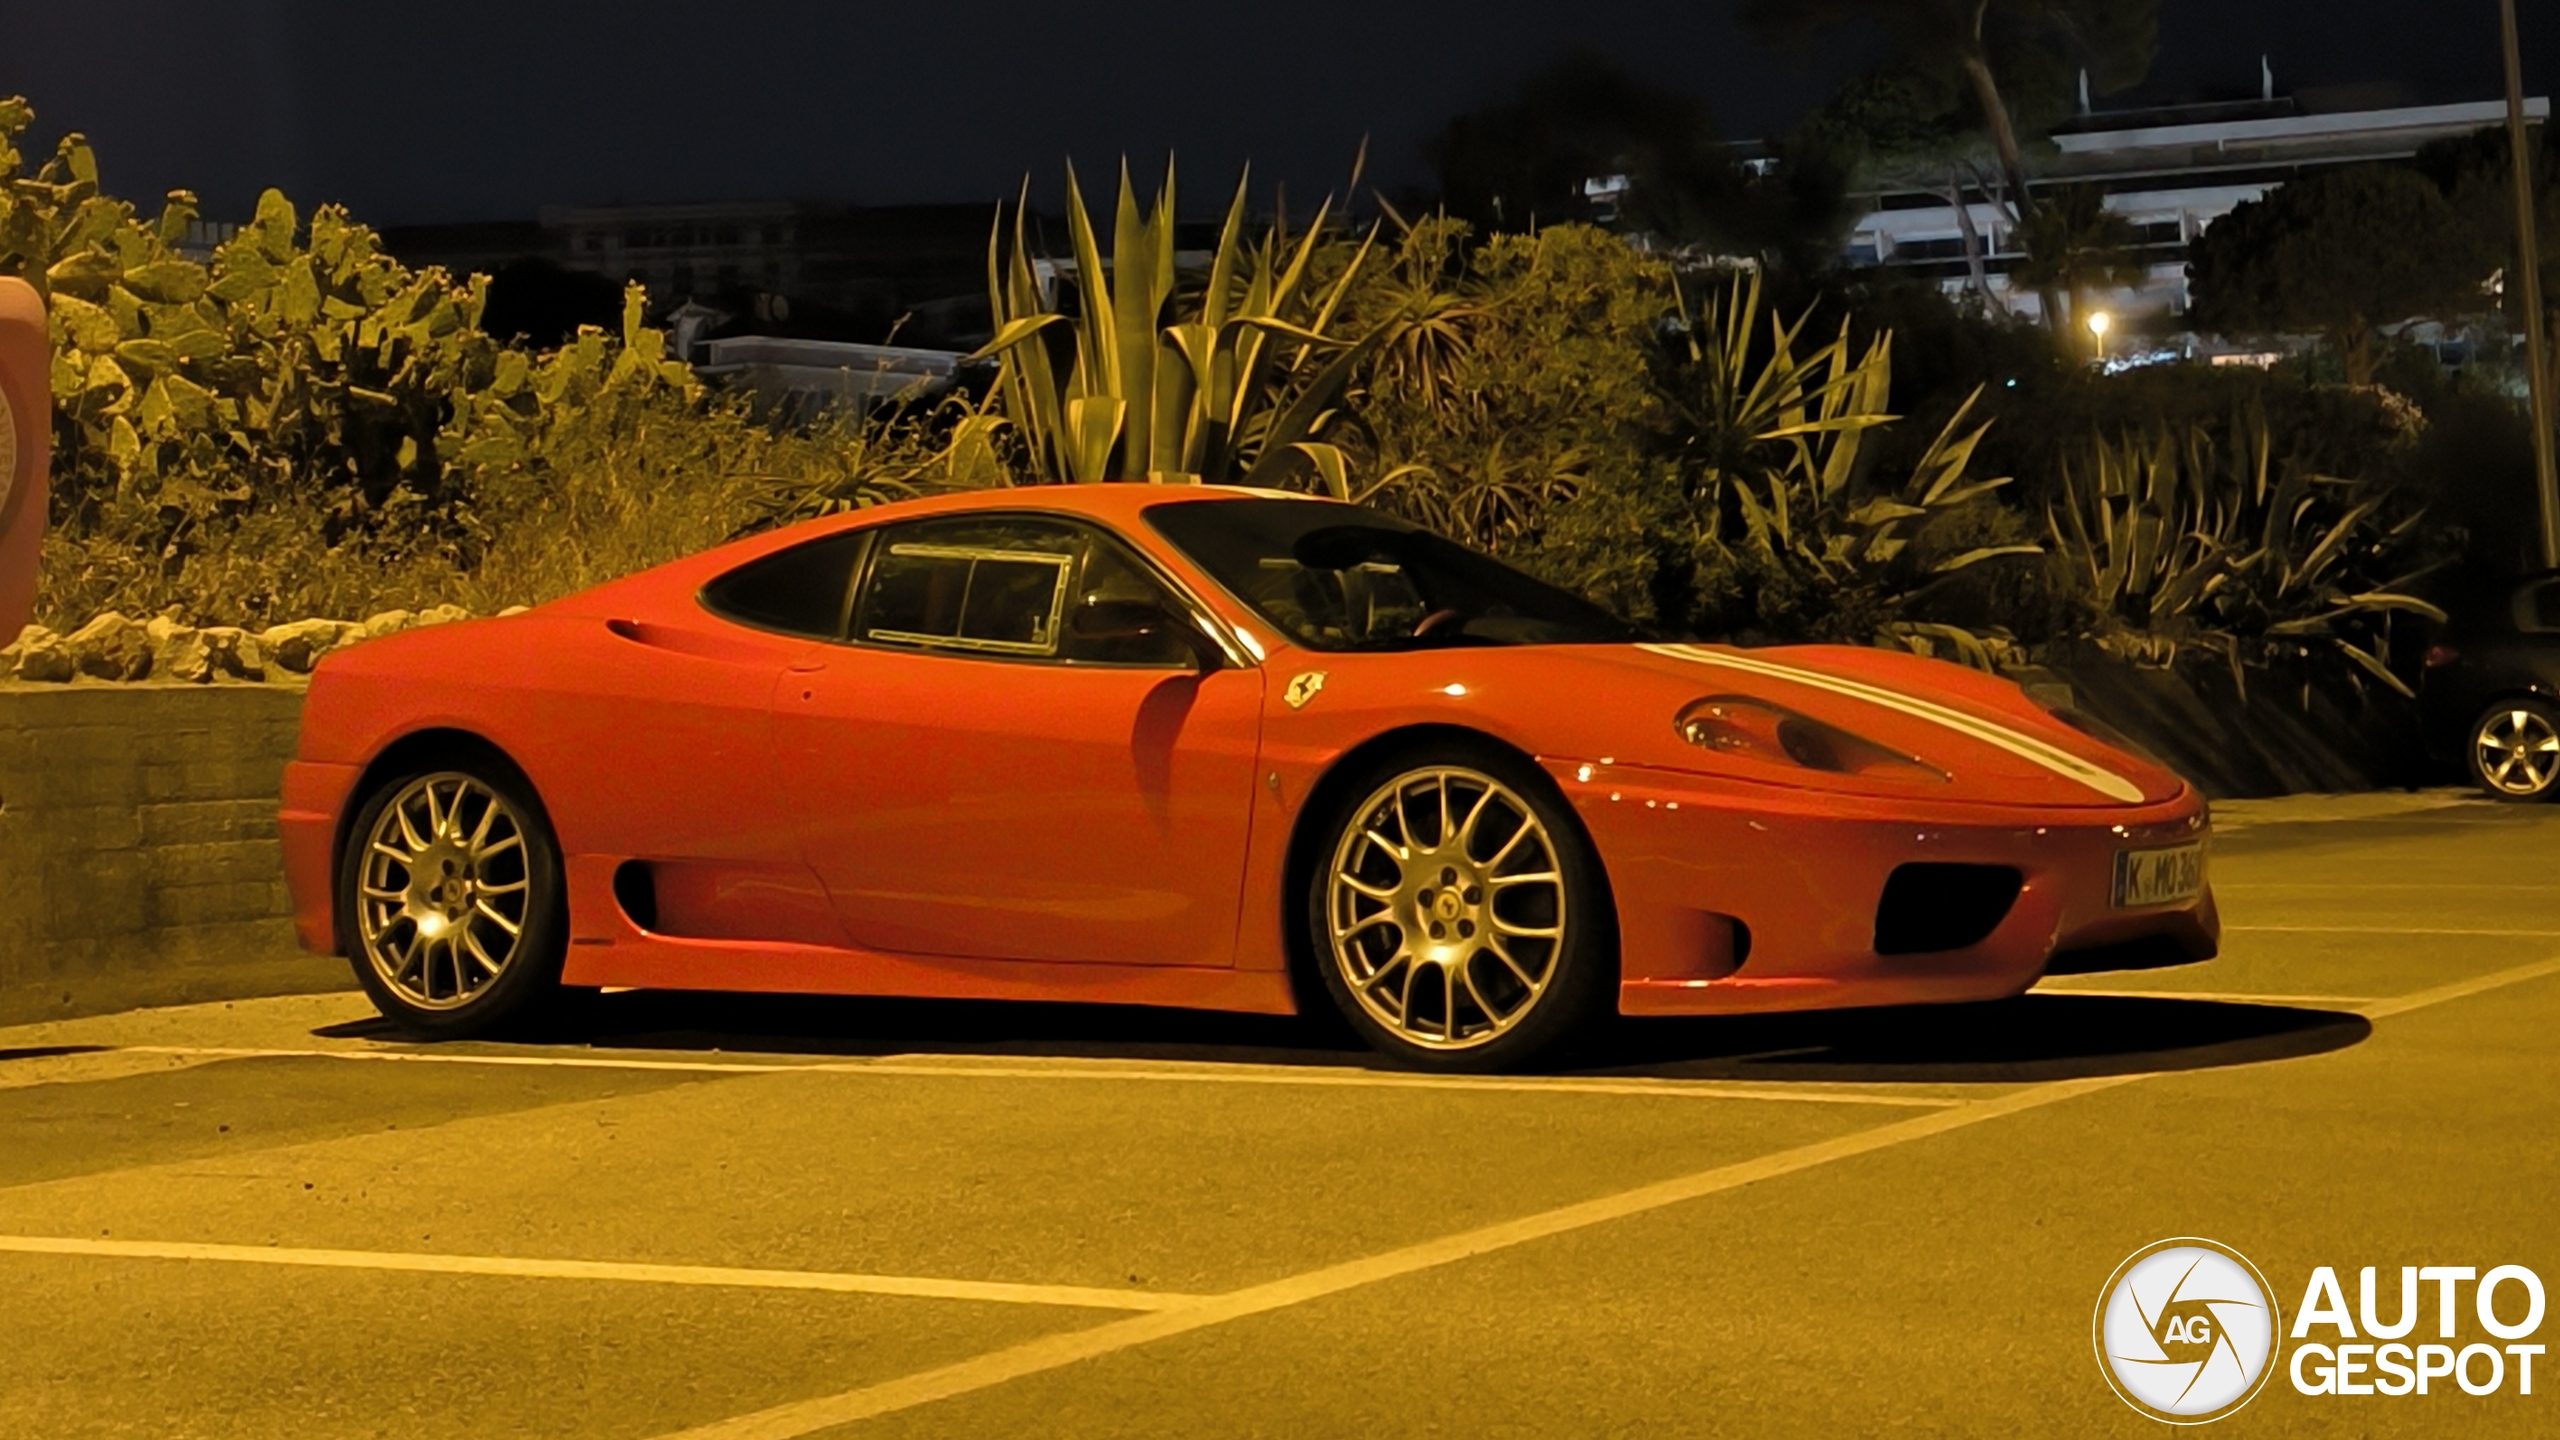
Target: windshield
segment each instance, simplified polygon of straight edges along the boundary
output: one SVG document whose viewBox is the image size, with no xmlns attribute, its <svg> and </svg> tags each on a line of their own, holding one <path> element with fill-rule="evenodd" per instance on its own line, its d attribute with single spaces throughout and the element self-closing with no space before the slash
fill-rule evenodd
<svg viewBox="0 0 2560 1440">
<path fill-rule="evenodd" d="M 1595 605 L 1428 531 L 1356 506 L 1295 498 L 1163 503 L 1144 512 L 1149 525 L 1296 645 L 1319 651 L 1405 650 L 1468 645 L 1619 643 L 1635 638 L 1629 628 Z"/>
</svg>

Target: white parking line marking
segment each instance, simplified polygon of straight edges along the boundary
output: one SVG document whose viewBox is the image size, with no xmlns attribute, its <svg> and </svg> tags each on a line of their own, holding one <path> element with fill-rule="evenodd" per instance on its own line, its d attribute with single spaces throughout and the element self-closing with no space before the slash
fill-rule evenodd
<svg viewBox="0 0 2560 1440">
<path fill-rule="evenodd" d="M 1116 1310 L 1163 1311 L 1199 1303 L 1209 1296 L 1093 1287 L 1018 1284 L 904 1276 L 658 1264 L 32 1236 L 0 1235 L 0 1252 L 409 1272 L 869 1294 Z"/>
<path fill-rule="evenodd" d="M 2491 937 L 2533 938 L 2548 939 L 2560 938 L 2560 930 L 2440 927 L 2336 926 L 2230 925 L 2223 927 L 2225 933 L 2376 935 Z"/>
<path fill-rule="evenodd" d="M 1902 1144 L 2144 1078 L 2138 1074 L 2055 1082 L 1999 1097 L 1556 1209 L 1212 1297 L 1197 1305 L 1046 1337 L 957 1363 L 829 1397 L 796 1402 L 671 1435 L 663 1440 L 793 1440 L 816 1431 L 940 1400 L 1162 1339 L 1279 1309 Z"/>
<path fill-rule="evenodd" d="M 2478 994 L 2560 971 L 2560 958 L 2553 958 L 2372 1002 L 2362 1009 L 2367 1019 L 2380 1019 Z"/>
<path fill-rule="evenodd" d="M 1855 1133 L 1219 1295 L 1191 1305 L 1046 1337 L 908 1376 L 824 1397 L 790 1403 L 661 1437 L 665 1440 L 794 1440 L 817 1431 L 946 1399 L 1141 1345 L 1718 1193 L 2149 1079 L 2157 1072 L 2056 1081 Z M 2388 1016 L 2560 973 L 2560 956 L 2386 1001 L 2365 1011 L 2371 1019 Z"/>
<path fill-rule="evenodd" d="M 2364 892 L 2371 891 L 2413 891 L 2431 893 L 2447 890 L 2481 890 L 2549 893 L 2553 887 L 2548 883 L 2432 881 L 2418 882 L 2232 881 L 2217 879 L 2212 884 L 2217 893 L 2229 890 L 2300 890 Z"/>
<path fill-rule="evenodd" d="M 1280 1067 L 1135 1068 L 1122 1065 L 983 1065 L 966 1063 L 673 1061 L 587 1057 L 432 1053 L 423 1051 L 141 1046 L 128 1048 L 136 1052 L 214 1058 L 318 1058 L 338 1060 L 745 1075 L 813 1073 L 961 1078 L 1062 1079 L 1621 1096 L 1840 1104 L 1929 1109 L 1951 1108 L 1966 1102 L 1948 1097 L 1764 1087 L 1754 1088 L 1675 1080 L 1599 1080 L 1434 1076 Z"/>
</svg>

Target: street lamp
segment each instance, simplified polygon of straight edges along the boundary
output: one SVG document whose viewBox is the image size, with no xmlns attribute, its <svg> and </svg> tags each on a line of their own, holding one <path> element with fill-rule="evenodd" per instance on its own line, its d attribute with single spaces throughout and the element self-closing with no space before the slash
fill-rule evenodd
<svg viewBox="0 0 2560 1440">
<path fill-rule="evenodd" d="M 2085 324 L 2097 341 L 2102 345 L 2112 325 L 2112 316 L 2105 310 L 2094 310 L 2086 318 Z"/>
<path fill-rule="evenodd" d="M 2546 323 L 2540 290 L 2540 254 L 2536 234 L 2528 136 L 2522 96 L 2514 0 L 2501 0 L 2502 39 L 2518 260 L 2517 271 L 2522 291 L 2522 324 L 2527 338 L 2529 404 L 2534 433 L 2540 518 L 2541 557 L 2545 568 L 2560 567 L 2560 458 L 2554 448 L 2554 403 L 2543 328 Z"/>
</svg>

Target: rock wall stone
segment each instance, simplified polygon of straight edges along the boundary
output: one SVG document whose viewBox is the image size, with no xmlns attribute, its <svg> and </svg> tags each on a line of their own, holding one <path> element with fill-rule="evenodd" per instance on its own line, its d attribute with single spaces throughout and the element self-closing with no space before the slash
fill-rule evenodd
<svg viewBox="0 0 2560 1440">
<path fill-rule="evenodd" d="M 112 611 L 96 617 L 66 636 L 32 624 L 0 650 L 0 680 L 65 684 L 77 678 L 123 682 L 147 680 L 202 684 L 223 681 L 299 685 L 328 651 L 391 634 L 471 618 L 459 606 L 443 605 L 424 611 L 390 610 L 360 622 L 319 619 L 285 623 L 254 633 L 235 627 L 194 627 L 165 616 L 140 621 Z M 520 606 L 499 613 L 520 613 Z"/>
<path fill-rule="evenodd" d="M 300 952 L 292 933 L 275 823 L 281 771 L 294 746 L 303 692 L 289 685 L 215 685 L 181 682 L 0 684 L 0 1024 L 158 1004 L 347 988 L 352 982 L 344 961 Z"/>
</svg>

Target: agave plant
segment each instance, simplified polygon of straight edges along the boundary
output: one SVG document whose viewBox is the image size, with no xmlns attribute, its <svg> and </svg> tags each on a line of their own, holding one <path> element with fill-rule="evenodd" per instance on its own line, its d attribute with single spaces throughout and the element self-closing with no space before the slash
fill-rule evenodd
<svg viewBox="0 0 2560 1440">
<path fill-rule="evenodd" d="M 1371 294 L 1359 297 L 1378 313 L 1401 318 L 1368 366 L 1367 385 L 1374 391 L 1408 400 L 1422 413 L 1445 422 L 1462 410 L 1482 411 L 1489 396 L 1470 371 L 1479 354 L 1477 332 L 1501 313 L 1504 297 L 1467 271 L 1463 250 L 1470 230 L 1465 222 L 1437 214 L 1409 224 L 1389 209 L 1401 232 L 1389 258 L 1369 279 Z"/>
<path fill-rule="evenodd" d="M 2320 475 L 2273 459 L 2265 417 L 2252 411 L 2235 427 L 2239 443 L 2224 454 L 2204 429 L 2154 431 L 2094 441 L 2081 464 L 2064 463 L 2062 491 L 2047 511 L 2055 546 L 2097 617 L 2085 637 L 2117 656 L 2164 667 L 2188 647 L 2219 655 L 2245 691 L 2244 667 L 2263 666 L 2282 654 L 2329 650 L 2353 665 L 2352 673 L 2409 696 L 2412 688 L 2388 667 L 2389 620 L 2402 613 L 2443 621 L 2444 612 L 2409 591 L 2432 566 L 2410 559 L 2423 512 L 2393 505 L 2392 493 L 2371 482 Z"/>
<path fill-rule="evenodd" d="M 1318 438 L 1355 370 L 1389 333 L 1386 324 L 1354 339 L 1335 334 L 1336 313 L 1375 237 L 1360 240 L 1349 263 L 1320 287 L 1310 281 L 1311 262 L 1329 237 L 1330 202 L 1295 236 L 1277 219 L 1253 242 L 1245 234 L 1246 181 L 1240 180 L 1197 292 L 1182 293 L 1175 249 L 1175 183 L 1171 167 L 1152 207 L 1142 209 L 1124 164 L 1107 261 L 1070 166 L 1066 198 L 1076 304 L 1071 314 L 1035 272 L 1019 205 L 1008 251 L 1000 225 L 989 241 L 989 282 L 997 334 L 978 354 L 1000 360 L 996 409 L 963 422 L 954 437 L 954 450 L 987 445 L 998 428 L 1011 427 L 1036 473 L 1053 481 L 1182 480 L 1270 485 L 1311 471 L 1335 494 L 1349 494 L 1348 468 L 1340 449 Z M 1065 329 L 1071 343 L 1053 346 L 1051 330 Z"/>
<path fill-rule="evenodd" d="M 1680 310 L 1658 383 L 1666 401 L 1661 459 L 1632 467 L 1596 466 L 1572 503 L 1555 507 L 1533 559 L 1542 571 L 1668 631 L 1872 643 L 1994 668 L 2018 658 L 2005 636 L 1962 629 L 1933 612 L 1937 586 L 1989 560 L 2038 553 L 1990 497 L 2008 480 L 1971 478 L 1970 468 L 1989 422 L 1972 419 L 1978 392 L 1961 405 L 1908 470 L 1887 471 L 1877 432 L 1891 425 L 1891 336 L 1857 346 L 1846 326 L 1818 344 L 1807 339 L 1809 316 L 1789 321 L 1767 312 L 1758 273 L 1745 269 L 1702 305 Z"/>
<path fill-rule="evenodd" d="M 1930 521 L 1986 498 L 2010 480 L 1969 478 L 1969 465 L 1990 422 L 1968 423 L 1981 390 L 1969 395 L 1898 484 L 1880 483 L 1870 437 L 1899 418 L 1887 411 L 1891 387 L 1891 336 L 1879 333 L 1862 351 L 1852 345 L 1847 322 L 1829 342 L 1803 350 L 1804 316 L 1789 324 L 1772 315 L 1767 357 L 1755 361 L 1750 343 L 1762 312 L 1759 275 L 1737 275 L 1723 303 L 1708 305 L 1689 329 L 1686 418 L 1693 490 L 1711 501 L 1722 491 L 1740 517 L 1742 534 L 1719 536 L 1807 589 L 1852 597 L 1850 610 L 1873 617 L 1875 642 L 1928 652 L 1943 644 L 1959 657 L 1987 665 L 1998 652 L 1979 636 L 1958 644 L 1945 625 L 1920 625 L 1906 613 L 1929 586 L 1989 559 L 2040 553 L 2037 544 L 1984 544 L 1950 554 L 1925 553 L 1916 543 Z M 1702 512 L 1720 519 L 1725 507 L 1711 503 Z"/>
</svg>

